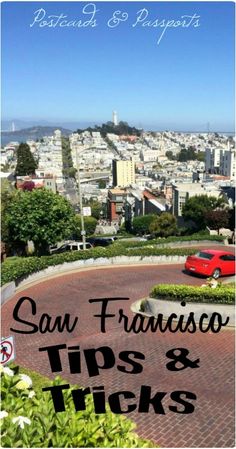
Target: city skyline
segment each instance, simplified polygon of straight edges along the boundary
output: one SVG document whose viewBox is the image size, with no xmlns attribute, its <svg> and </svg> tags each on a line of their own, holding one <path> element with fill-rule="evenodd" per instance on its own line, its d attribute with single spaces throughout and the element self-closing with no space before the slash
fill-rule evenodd
<svg viewBox="0 0 236 449">
<path fill-rule="evenodd" d="M 35 121 L 25 119 L 25 120 L 16 119 L 12 120 L 2 120 L 2 128 L 1 132 L 16 132 L 25 130 L 29 129 L 33 127 L 39 127 L 63 128 L 68 131 L 74 132 L 78 129 L 85 130 L 90 127 L 93 128 L 96 126 L 100 126 L 104 123 L 112 122 L 112 118 L 108 117 L 104 122 L 98 121 L 91 122 L 79 121 L 70 122 L 68 121 L 50 121 L 38 119 L 34 120 Z M 138 129 L 149 132 L 157 132 L 163 133 L 167 131 L 173 132 L 186 133 L 193 133 L 205 134 L 218 133 L 231 135 L 235 134 L 234 130 L 230 130 L 212 129 L 210 122 L 204 123 L 201 129 L 183 129 L 179 127 L 174 129 L 166 127 L 158 127 L 158 125 L 153 127 L 142 127 L 142 123 L 129 122 L 128 124 L 137 128 Z M 121 118 L 118 122 L 127 122 Z"/>
<path fill-rule="evenodd" d="M 36 3 L 11 2 L 2 4 L 2 119 L 11 121 L 24 120 L 53 122 L 59 124 L 67 122 L 85 122 L 102 123 L 112 119 L 112 111 L 117 110 L 119 119 L 146 129 L 160 130 L 171 129 L 179 131 L 210 131 L 233 132 L 234 128 L 234 4 L 230 2 L 165 2 L 100 2 L 90 3 L 68 2 Z M 45 16 L 64 14 L 70 21 L 85 15 L 87 5 L 95 5 L 97 26 L 77 29 L 41 26 L 41 19 L 36 23 L 37 11 L 45 11 Z M 180 27 L 166 29 L 164 35 L 160 20 L 177 20 L 185 15 L 191 17 L 198 17 L 198 26 Z M 119 10 L 129 18 L 113 29 L 107 25 L 114 12 Z M 144 14 L 152 25 L 144 26 Z M 160 27 L 153 24 L 158 16 Z M 87 20 L 92 16 L 87 13 Z"/>
</svg>

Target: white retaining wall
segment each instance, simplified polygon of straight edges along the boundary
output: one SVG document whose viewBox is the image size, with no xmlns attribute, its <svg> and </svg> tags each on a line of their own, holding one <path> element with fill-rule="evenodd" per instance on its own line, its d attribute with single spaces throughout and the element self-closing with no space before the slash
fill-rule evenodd
<svg viewBox="0 0 236 449">
<path fill-rule="evenodd" d="M 3 305 L 8 299 L 14 295 L 15 291 L 15 281 L 8 283 L 4 285 L 1 289 L 1 304 Z"/>
</svg>

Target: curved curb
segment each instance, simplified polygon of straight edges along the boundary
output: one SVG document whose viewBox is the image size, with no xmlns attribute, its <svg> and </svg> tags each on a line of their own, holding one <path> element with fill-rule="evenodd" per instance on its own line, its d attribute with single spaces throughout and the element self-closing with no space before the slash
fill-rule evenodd
<svg viewBox="0 0 236 449">
<path fill-rule="evenodd" d="M 181 314 L 189 315 L 190 312 L 194 312 L 195 320 L 196 324 L 200 323 L 199 322 L 198 316 L 204 313 L 209 314 L 209 320 L 214 312 L 221 314 L 223 322 L 229 316 L 229 322 L 226 327 L 233 329 L 236 325 L 235 320 L 235 305 L 225 305 L 213 303 L 214 304 L 204 303 L 186 303 L 186 306 L 183 308 L 180 304 L 180 302 L 174 301 L 159 300 L 152 298 L 144 298 L 136 301 L 131 305 L 131 311 L 134 313 L 139 314 L 146 317 L 157 317 L 157 313 L 163 314 L 163 320 L 167 321 L 169 316 L 174 312 L 178 317 Z M 146 300 L 149 308 L 149 312 L 148 310 L 144 312 L 140 311 L 140 305 L 143 300 Z M 178 321 L 178 318 L 172 320 L 175 322 Z M 210 321 L 206 319 L 207 324 Z M 156 309 L 160 307 L 160 311 Z"/>
</svg>

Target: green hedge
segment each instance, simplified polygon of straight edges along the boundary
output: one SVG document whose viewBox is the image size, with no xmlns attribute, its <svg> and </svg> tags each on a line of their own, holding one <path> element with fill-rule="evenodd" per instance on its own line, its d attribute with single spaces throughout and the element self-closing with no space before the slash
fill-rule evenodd
<svg viewBox="0 0 236 449">
<path fill-rule="evenodd" d="M 175 255 L 184 256 L 190 255 L 195 253 L 196 249 L 180 248 L 173 249 L 169 248 L 142 248 L 134 249 L 125 248 L 121 245 L 116 244 L 105 248 L 99 247 L 84 251 L 77 251 L 48 256 L 17 258 L 18 257 L 8 258 L 2 265 L 1 286 L 9 282 L 19 280 L 33 273 L 43 270 L 50 266 L 54 266 L 68 262 L 71 262 L 79 260 L 86 260 L 91 258 L 95 259 L 103 257 L 108 258 L 119 256 L 140 256 L 144 257 L 164 255 L 171 256 Z"/>
<path fill-rule="evenodd" d="M 162 238 L 144 241 L 119 241 L 119 244 L 122 244 L 125 248 L 142 247 L 156 245 L 160 245 L 170 243 L 177 243 L 194 241 L 199 242 L 206 240 L 216 242 L 220 242 L 224 241 L 225 237 L 216 235 L 214 236 L 207 234 L 196 233 L 189 236 L 173 236 L 165 238 Z M 115 245 L 118 244 L 118 243 L 115 243 Z"/>
<path fill-rule="evenodd" d="M 140 256 L 144 257 L 153 256 L 160 256 L 164 255 L 169 256 L 184 256 L 191 255 L 196 253 L 196 248 L 167 248 L 149 247 L 145 248 L 127 248 L 127 250 L 126 255 L 131 256 Z"/>
<path fill-rule="evenodd" d="M 204 303 L 230 304 L 234 304 L 235 293 L 234 292 L 234 288 L 223 286 L 219 286 L 216 288 L 204 287 L 200 287 L 184 285 L 172 285 L 160 284 L 154 286 L 150 293 L 150 297 L 159 299 L 163 299 L 176 301 L 180 301 Z"/>
</svg>

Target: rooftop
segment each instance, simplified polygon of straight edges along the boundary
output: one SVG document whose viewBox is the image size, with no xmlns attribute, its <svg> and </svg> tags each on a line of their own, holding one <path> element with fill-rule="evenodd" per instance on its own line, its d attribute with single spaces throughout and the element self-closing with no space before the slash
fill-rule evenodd
<svg viewBox="0 0 236 449">
<path fill-rule="evenodd" d="M 123 189 L 115 188 L 113 189 L 109 189 L 109 191 L 113 194 L 123 194 L 127 192 Z"/>
</svg>

